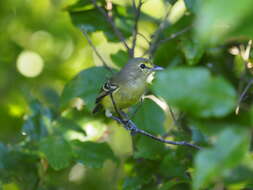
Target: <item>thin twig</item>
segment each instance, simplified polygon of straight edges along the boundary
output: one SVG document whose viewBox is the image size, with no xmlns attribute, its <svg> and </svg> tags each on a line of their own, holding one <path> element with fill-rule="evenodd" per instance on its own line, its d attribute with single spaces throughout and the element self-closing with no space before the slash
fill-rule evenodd
<svg viewBox="0 0 253 190">
<path fill-rule="evenodd" d="M 140 17 L 141 9 L 141 8 L 143 4 L 142 0 L 139 0 L 139 3 L 137 7 L 136 8 L 135 0 L 131 0 L 133 1 L 133 6 L 135 13 L 134 28 L 132 34 L 133 38 L 132 43 L 132 48 L 130 50 L 130 56 L 133 57 L 134 57 L 134 53 L 136 45 L 138 30 L 138 22 Z"/>
<path fill-rule="evenodd" d="M 240 106 L 241 102 L 245 96 L 247 92 L 253 83 L 253 79 L 251 79 L 248 83 L 247 85 L 240 96 L 237 104 L 236 111 L 235 112 L 237 116 L 239 114 Z"/>
<path fill-rule="evenodd" d="M 110 93 L 110 97 L 113 104 L 114 109 L 117 114 L 118 114 L 119 118 L 112 116 L 111 118 L 121 123 L 126 129 L 130 130 L 132 135 L 135 134 L 139 133 L 140 134 L 151 138 L 157 141 L 168 144 L 175 145 L 180 145 L 187 146 L 195 148 L 199 150 L 202 149 L 198 146 L 184 141 L 172 141 L 163 139 L 155 136 L 145 131 L 138 128 L 137 127 L 133 122 L 133 121 L 127 118 L 127 120 L 124 120 L 117 107 L 113 97 L 112 93 Z M 126 113 L 123 114 L 126 115 Z"/>
<path fill-rule="evenodd" d="M 150 42 L 148 38 L 144 35 L 142 33 L 138 32 L 137 35 L 141 36 L 149 45 L 150 43 Z"/>
<path fill-rule="evenodd" d="M 113 95 L 114 94 L 110 93 L 110 97 L 113 104 L 114 109 L 117 114 L 118 114 L 120 120 L 123 120 L 123 118 L 120 113 L 118 109 L 114 100 Z"/>
<path fill-rule="evenodd" d="M 160 142 L 168 144 L 176 145 L 180 145 L 187 146 L 195 148 L 199 150 L 202 148 L 198 146 L 184 141 L 172 141 L 163 139 L 150 134 L 151 133 L 148 133 L 145 131 L 138 128 L 137 127 L 137 131 L 135 131 L 135 133 L 139 133 L 143 135 L 151 138 Z"/>
<path fill-rule="evenodd" d="M 99 6 L 97 5 L 97 1 L 95 0 L 91 0 L 93 4 L 102 14 L 106 19 L 107 21 L 111 26 L 116 35 L 123 44 L 128 52 L 130 56 L 130 49 L 126 42 L 126 41 L 122 33 L 121 32 L 116 26 L 111 16 L 109 16 L 105 10 Z"/>
<path fill-rule="evenodd" d="M 152 40 L 149 48 L 146 53 L 147 54 L 148 54 L 150 58 L 152 58 L 154 53 L 157 46 L 156 44 L 158 43 L 160 37 L 162 32 L 169 24 L 167 20 L 168 17 L 170 12 L 170 8 L 169 8 L 163 20 L 160 24 L 158 28 L 152 36 Z"/>
<path fill-rule="evenodd" d="M 250 53 L 252 44 L 252 40 L 249 40 L 248 44 L 246 48 L 246 50 L 241 44 L 240 49 L 240 54 L 244 61 L 245 69 L 248 69 L 247 65 L 249 61 Z M 239 98 L 235 112 L 236 116 L 237 115 L 239 114 L 240 106 L 241 102 L 245 96 L 248 90 L 251 86 L 253 83 L 253 79 L 251 79 L 248 83 L 247 85 L 241 94 Z M 246 73 L 245 71 L 244 74 Z"/>
<path fill-rule="evenodd" d="M 158 47 L 160 44 L 161 44 L 169 41 L 176 38 L 184 33 L 188 31 L 192 28 L 192 25 L 191 25 L 189 26 L 188 26 L 182 30 L 173 34 L 167 38 L 164 39 L 159 41 L 157 44 Z"/>
<path fill-rule="evenodd" d="M 92 48 L 95 53 L 102 63 L 104 67 L 112 73 L 113 73 L 112 69 L 107 65 L 105 61 L 100 54 L 92 42 L 88 34 L 85 30 L 86 29 L 82 29 L 82 32 L 87 40 L 89 44 Z"/>
</svg>

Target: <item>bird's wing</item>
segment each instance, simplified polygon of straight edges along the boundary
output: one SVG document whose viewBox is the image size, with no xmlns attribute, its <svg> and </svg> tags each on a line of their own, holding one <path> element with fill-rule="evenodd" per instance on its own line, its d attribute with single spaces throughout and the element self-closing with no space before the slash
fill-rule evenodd
<svg viewBox="0 0 253 190">
<path fill-rule="evenodd" d="M 96 102 L 96 105 L 92 112 L 92 113 L 96 113 L 101 108 L 101 104 L 100 103 L 102 99 L 114 91 L 119 88 L 118 85 L 109 80 L 110 81 L 108 81 L 103 85 L 99 94 L 96 99 L 95 104 Z"/>
</svg>

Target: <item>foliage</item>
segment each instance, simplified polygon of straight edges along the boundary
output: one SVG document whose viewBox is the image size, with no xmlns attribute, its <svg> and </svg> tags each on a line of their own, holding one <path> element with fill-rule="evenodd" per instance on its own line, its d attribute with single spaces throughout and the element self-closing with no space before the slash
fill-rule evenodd
<svg viewBox="0 0 253 190">
<path fill-rule="evenodd" d="M 9 0 L 0 2 L 0 26 L 2 30 L 0 37 L 0 163 L 0 189 L 7 190 L 36 189 L 40 190 L 61 189 L 82 189 L 163 190 L 176 189 L 180 190 L 221 189 L 237 190 L 242 189 L 253 189 L 253 158 L 251 141 L 253 121 L 252 70 L 253 66 L 251 46 L 253 34 L 253 8 L 251 0 L 211 0 L 207 1 L 195 0 L 145 0 L 140 10 L 137 28 L 135 56 L 150 56 L 155 64 L 165 67 L 164 71 L 157 73 L 148 91 L 149 96 L 141 103 L 129 109 L 129 115 L 135 113 L 131 119 L 141 129 L 168 140 L 189 142 L 200 145 L 202 150 L 196 150 L 189 147 L 164 144 L 138 134 L 132 136 L 119 124 L 105 117 L 103 113 L 94 115 L 91 114 L 95 99 L 104 81 L 123 66 L 132 54 L 127 51 L 123 41 L 132 49 L 134 42 L 139 0 L 134 7 L 131 0 L 120 1 L 88 0 L 53 1 L 47 0 L 29 1 Z M 111 73 L 102 64 L 95 51 L 94 46 L 109 67 L 113 68 Z M 112 21 L 121 35 L 121 39 L 111 25 Z M 102 12 L 109 12 L 107 17 Z M 94 47 L 90 46 L 89 39 Z"/>
</svg>

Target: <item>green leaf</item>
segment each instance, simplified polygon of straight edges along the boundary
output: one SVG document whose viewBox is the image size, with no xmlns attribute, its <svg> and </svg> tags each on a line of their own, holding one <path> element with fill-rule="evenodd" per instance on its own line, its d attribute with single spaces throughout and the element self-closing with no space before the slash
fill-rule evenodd
<svg viewBox="0 0 253 190">
<path fill-rule="evenodd" d="M 87 8 L 85 9 L 92 7 L 90 6 L 94 6 L 93 5 L 92 1 L 88 0 L 78 0 L 76 3 L 67 7 L 66 6 L 66 10 L 70 11 L 81 10 Z M 105 0 L 96 0 L 97 3 L 105 3 Z"/>
<path fill-rule="evenodd" d="M 113 62 L 117 65 L 121 67 L 125 65 L 127 62 L 129 58 L 128 54 L 124 51 L 120 50 L 116 53 L 115 54 L 111 54 L 110 56 Z"/>
<path fill-rule="evenodd" d="M 111 32 L 111 36 L 112 38 L 113 34 L 112 30 L 108 24 L 105 19 L 100 12 L 96 9 L 90 9 L 88 10 L 81 11 L 75 12 L 70 12 L 70 15 L 73 23 L 78 27 L 87 31 L 87 32 L 104 31 L 108 33 L 109 35 Z"/>
<path fill-rule="evenodd" d="M 250 140 L 248 130 L 243 129 L 239 129 L 227 128 L 220 133 L 217 140 L 216 144 L 213 148 L 205 149 L 199 152 L 195 158 L 195 165 L 196 169 L 193 181 L 193 190 L 201 189 L 207 186 L 211 182 L 215 179 L 223 175 L 226 171 L 226 170 L 234 167 L 239 164 L 244 157 L 249 147 L 249 142 Z"/>
<path fill-rule="evenodd" d="M 196 13 L 196 10 L 197 0 L 184 0 L 185 4 L 187 8 L 188 9 L 192 12 Z"/>
<path fill-rule="evenodd" d="M 253 172 L 252 167 L 252 162 L 246 164 L 250 164 L 250 166 L 249 165 L 241 166 L 241 165 L 235 168 L 230 171 L 225 173 L 224 181 L 227 183 L 232 184 L 241 184 L 246 182 L 249 183 L 252 181 Z M 250 167 L 251 167 L 252 168 L 248 168 Z"/>
<path fill-rule="evenodd" d="M 181 155 L 177 152 L 174 150 L 170 150 L 172 151 L 168 151 L 161 161 L 159 165 L 160 169 L 160 171 L 164 176 L 171 177 L 177 177 L 182 180 L 185 180 L 189 178 L 185 175 L 185 173 L 186 169 L 187 170 L 185 161 L 183 161 L 183 157 L 184 157 L 188 154 L 183 154 Z M 185 152 L 186 151 L 182 152 L 185 153 Z"/>
<path fill-rule="evenodd" d="M 196 40 L 184 39 L 181 43 L 181 48 L 183 52 L 185 57 L 188 64 L 191 65 L 197 64 L 204 53 L 204 49 L 202 45 L 198 42 Z"/>
<path fill-rule="evenodd" d="M 123 189 L 124 190 L 138 190 L 142 189 L 142 185 L 145 184 L 145 180 L 140 177 L 136 176 L 137 177 L 133 177 L 129 178 L 129 177 L 124 180 Z"/>
<path fill-rule="evenodd" d="M 50 166 L 56 170 L 64 169 L 65 168 L 69 166 L 70 162 L 72 159 L 72 150 L 70 144 L 65 140 L 61 137 L 51 136 L 44 139 L 40 142 L 40 151 L 45 154 Z"/>
<path fill-rule="evenodd" d="M 70 12 L 70 15 L 73 23 L 79 28 L 88 32 L 102 31 L 106 36 L 108 40 L 113 41 L 119 41 L 119 39 L 115 34 L 115 33 L 112 29 L 111 25 L 108 22 L 106 18 L 98 9 L 94 8 L 94 9 L 85 10 L 76 12 Z M 121 31 L 124 37 L 130 37 L 132 33 L 133 23 L 132 19 L 126 18 L 128 17 L 123 17 L 117 9 L 116 7 L 120 6 L 118 5 L 113 4 L 114 8 L 112 11 L 113 11 L 114 21 L 115 25 L 119 31 Z M 126 9 L 125 7 L 121 7 L 121 9 Z"/>
<path fill-rule="evenodd" d="M 67 118 L 61 117 L 55 121 L 55 123 L 54 127 L 60 131 L 58 132 L 64 133 L 68 130 L 72 130 L 82 133 L 84 135 L 86 135 L 85 129 L 84 131 L 83 128 L 74 120 Z"/>
<path fill-rule="evenodd" d="M 69 103 L 69 101 L 76 97 L 80 97 L 84 100 L 86 105 L 89 110 L 92 110 L 94 107 L 96 97 L 100 90 L 104 82 L 108 79 L 111 74 L 110 72 L 103 67 L 94 67 L 82 71 L 73 79 L 66 84 L 62 93 L 61 100 L 61 106 L 64 107 Z"/>
<path fill-rule="evenodd" d="M 162 185 L 160 189 L 159 187 L 159 190 L 169 190 L 173 188 L 174 190 L 175 186 L 176 186 L 180 184 L 188 183 L 186 182 L 188 181 L 178 180 L 173 180 L 175 181 L 171 180 L 167 182 Z"/>
<path fill-rule="evenodd" d="M 236 0 L 232 0 L 228 1 L 224 0 L 210 0 L 208 1 L 198 1 L 197 11 L 196 26 L 196 36 L 201 42 L 206 43 L 219 43 L 226 39 L 230 32 L 238 29 L 243 30 L 244 27 L 249 27 L 246 25 L 241 27 L 241 23 L 250 18 L 252 11 L 253 11 L 252 0 L 241 0 L 240 2 Z"/>
<path fill-rule="evenodd" d="M 137 142 L 136 149 L 137 149 L 134 153 L 134 157 L 137 158 L 143 158 L 153 160 L 159 159 L 164 152 L 165 150 L 164 144 L 160 142 L 154 140 L 150 138 L 145 136 L 141 136 L 138 140 Z"/>
<path fill-rule="evenodd" d="M 107 143 L 101 143 L 89 142 L 73 141 L 72 144 L 73 150 L 76 158 L 80 161 L 85 165 L 92 168 L 100 168 L 102 167 L 104 162 L 109 159 L 116 161 L 117 161 L 116 157 Z"/>
<path fill-rule="evenodd" d="M 172 68 L 168 69 L 163 72 L 159 73 L 153 86 L 154 92 L 158 95 L 163 97 L 169 104 L 189 113 L 195 116 L 204 118 L 211 117 L 221 117 L 226 115 L 233 111 L 236 103 L 236 95 L 235 91 L 231 85 L 221 77 L 211 77 L 209 71 L 203 68 L 190 68 L 183 67 L 179 68 Z"/>
<path fill-rule="evenodd" d="M 29 139 L 30 140 L 35 140 L 33 141 L 39 140 L 44 137 L 48 135 L 48 128 L 51 122 L 53 116 L 52 112 L 49 108 L 42 105 L 42 103 L 37 100 L 32 100 L 29 105 L 30 107 L 31 113 L 25 121 L 22 127 L 22 133 L 26 135 Z"/>
<path fill-rule="evenodd" d="M 141 103 L 139 110 L 138 107 L 135 109 L 138 109 L 137 113 L 134 115 L 133 120 L 134 122 L 138 127 L 139 128 L 152 133 L 156 135 L 158 134 L 162 135 L 165 131 L 163 125 L 165 119 L 165 115 L 163 110 L 155 103 L 151 100 L 149 99 L 145 99 L 143 103 Z"/>
<path fill-rule="evenodd" d="M 8 152 L 8 149 L 4 144 L 0 143 L 0 174 L 2 170 L 5 169 L 5 164 Z"/>
</svg>

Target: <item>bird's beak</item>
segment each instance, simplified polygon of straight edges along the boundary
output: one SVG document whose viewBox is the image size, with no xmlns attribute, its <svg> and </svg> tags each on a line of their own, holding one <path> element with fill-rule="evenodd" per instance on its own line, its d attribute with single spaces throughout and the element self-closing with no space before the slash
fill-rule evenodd
<svg viewBox="0 0 253 190">
<path fill-rule="evenodd" d="M 159 71 L 164 70 L 164 68 L 156 65 L 154 65 L 154 68 L 153 66 L 152 71 Z"/>
</svg>

